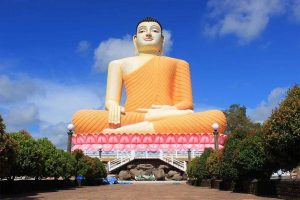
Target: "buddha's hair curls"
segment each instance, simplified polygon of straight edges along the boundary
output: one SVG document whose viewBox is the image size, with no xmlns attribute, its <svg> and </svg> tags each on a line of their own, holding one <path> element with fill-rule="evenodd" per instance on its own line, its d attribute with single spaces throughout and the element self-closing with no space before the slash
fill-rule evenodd
<svg viewBox="0 0 300 200">
<path fill-rule="evenodd" d="M 136 26 L 136 32 L 137 30 L 137 29 L 140 23 L 145 22 L 154 22 L 158 23 L 161 29 L 161 33 L 163 30 L 161 23 L 157 20 L 153 18 L 148 16 L 149 17 L 146 17 L 138 22 Z"/>
</svg>

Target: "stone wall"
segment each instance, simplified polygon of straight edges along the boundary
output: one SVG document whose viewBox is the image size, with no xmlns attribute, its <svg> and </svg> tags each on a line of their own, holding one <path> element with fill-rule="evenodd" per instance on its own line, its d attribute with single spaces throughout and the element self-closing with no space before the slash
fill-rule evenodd
<svg viewBox="0 0 300 200">
<path fill-rule="evenodd" d="M 121 180 L 136 180 L 136 176 L 137 177 L 143 178 L 140 176 L 150 176 L 155 177 L 155 180 L 174 180 L 178 181 L 187 179 L 187 177 L 185 173 L 169 164 L 162 161 L 158 159 L 136 159 L 121 167 L 114 171 L 112 172 L 118 175 L 116 176 Z"/>
<path fill-rule="evenodd" d="M 292 199 L 300 199 L 300 180 L 287 180 L 281 179 L 283 180 L 279 181 L 276 187 L 276 190 L 278 197 L 288 199 L 292 197 Z"/>
</svg>

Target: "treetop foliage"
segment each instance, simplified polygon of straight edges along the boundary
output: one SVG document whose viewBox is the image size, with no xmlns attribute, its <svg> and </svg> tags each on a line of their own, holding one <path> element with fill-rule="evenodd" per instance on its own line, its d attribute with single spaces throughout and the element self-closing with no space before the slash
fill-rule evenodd
<svg viewBox="0 0 300 200">
<path fill-rule="evenodd" d="M 269 119 L 265 122 L 263 127 L 263 131 L 265 135 L 266 147 L 267 153 L 274 163 L 277 163 L 278 167 L 282 169 L 290 170 L 300 164 L 300 88 L 297 84 L 288 90 L 286 98 L 281 102 L 277 108 L 273 110 L 272 114 Z"/>
<path fill-rule="evenodd" d="M 238 104 L 232 104 L 229 108 L 224 111 L 227 121 L 227 125 L 225 133 L 228 134 L 238 134 L 235 136 L 239 137 L 244 138 L 248 135 L 252 135 L 256 133 L 256 132 L 260 132 L 261 126 L 259 123 L 255 123 L 251 121 L 249 117 L 246 114 L 246 107 Z"/>
</svg>

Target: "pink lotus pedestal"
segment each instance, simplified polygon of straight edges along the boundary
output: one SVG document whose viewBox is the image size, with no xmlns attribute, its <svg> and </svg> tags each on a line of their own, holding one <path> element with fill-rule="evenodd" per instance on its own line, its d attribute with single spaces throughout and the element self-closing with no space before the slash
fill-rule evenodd
<svg viewBox="0 0 300 200">
<path fill-rule="evenodd" d="M 73 143 L 72 151 L 76 149 L 80 149 L 84 151 L 98 151 L 100 148 L 104 151 L 161 151 L 167 152 L 178 151 L 187 151 L 188 149 L 196 151 L 202 151 L 206 148 L 214 148 L 214 135 L 210 133 L 202 133 L 200 134 L 100 134 L 78 135 L 74 135 L 72 138 L 72 145 Z M 227 137 L 226 135 L 219 135 L 219 148 L 222 148 Z"/>
</svg>

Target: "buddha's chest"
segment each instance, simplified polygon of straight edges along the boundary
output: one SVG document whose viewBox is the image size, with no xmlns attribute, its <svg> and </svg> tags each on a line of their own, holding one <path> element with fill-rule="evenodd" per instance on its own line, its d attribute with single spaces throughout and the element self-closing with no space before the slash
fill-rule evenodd
<svg viewBox="0 0 300 200">
<path fill-rule="evenodd" d="M 125 80 L 133 76 L 136 80 L 136 78 L 140 77 L 145 81 L 154 81 L 156 80 L 162 82 L 166 82 L 171 83 L 174 78 L 175 73 L 176 69 L 176 64 L 157 59 L 151 59 L 146 61 L 144 59 L 143 61 L 139 60 L 128 61 L 122 65 L 122 70 L 123 78 L 126 77 Z"/>
</svg>

